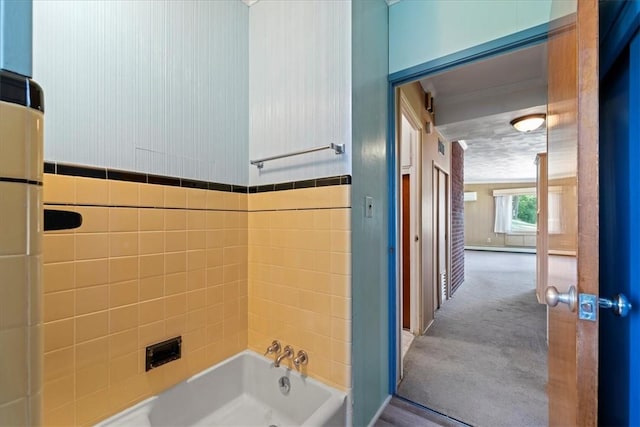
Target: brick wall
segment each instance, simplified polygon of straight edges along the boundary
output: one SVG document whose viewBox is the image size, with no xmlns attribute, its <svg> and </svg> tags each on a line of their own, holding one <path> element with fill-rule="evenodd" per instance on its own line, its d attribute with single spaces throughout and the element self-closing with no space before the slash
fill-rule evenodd
<svg viewBox="0 0 640 427">
<path fill-rule="evenodd" d="M 451 150 L 451 256 L 451 293 L 453 294 L 464 281 L 464 151 L 458 143 L 453 143 Z"/>
</svg>

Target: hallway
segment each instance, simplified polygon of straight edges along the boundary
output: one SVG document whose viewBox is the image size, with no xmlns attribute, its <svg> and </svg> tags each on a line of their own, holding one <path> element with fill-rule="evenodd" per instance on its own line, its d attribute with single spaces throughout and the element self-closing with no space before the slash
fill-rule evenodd
<svg viewBox="0 0 640 427">
<path fill-rule="evenodd" d="M 547 376 L 546 317 L 546 306 L 538 304 L 535 295 L 535 254 L 465 251 L 466 281 L 436 314 L 434 323 L 425 335 L 415 339 L 404 360 L 404 377 L 398 389 L 399 395 L 466 423 L 478 426 L 528 426 L 547 425 L 547 398 L 545 390 Z"/>
</svg>

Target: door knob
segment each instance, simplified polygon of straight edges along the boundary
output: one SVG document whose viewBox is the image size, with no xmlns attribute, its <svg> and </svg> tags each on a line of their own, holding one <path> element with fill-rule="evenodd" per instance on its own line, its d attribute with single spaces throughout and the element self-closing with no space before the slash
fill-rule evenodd
<svg viewBox="0 0 640 427">
<path fill-rule="evenodd" d="M 560 293 L 555 286 L 548 286 L 545 292 L 545 297 L 547 305 L 551 307 L 554 307 L 561 303 L 567 304 L 570 311 L 573 312 L 575 311 L 577 304 L 577 294 L 575 286 L 571 285 L 567 293 Z"/>
<path fill-rule="evenodd" d="M 613 299 L 601 298 L 598 299 L 598 304 L 600 308 L 611 308 L 616 316 L 625 317 L 633 307 L 624 294 L 617 294 Z"/>
<path fill-rule="evenodd" d="M 632 305 L 624 294 L 617 294 L 613 299 L 599 298 L 595 295 L 583 293 L 579 294 L 579 319 L 586 320 L 596 321 L 597 305 L 601 308 L 610 308 L 616 316 L 626 317 L 632 308 Z M 545 297 L 547 305 L 554 308 L 559 303 L 563 303 L 568 305 L 570 311 L 575 311 L 578 304 L 578 296 L 575 286 L 571 286 L 567 293 L 560 293 L 555 286 L 550 286 L 546 288 Z"/>
</svg>

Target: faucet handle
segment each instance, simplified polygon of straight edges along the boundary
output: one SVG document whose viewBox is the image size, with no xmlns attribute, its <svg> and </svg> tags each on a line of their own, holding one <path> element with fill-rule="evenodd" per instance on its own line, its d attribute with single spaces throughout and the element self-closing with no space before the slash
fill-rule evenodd
<svg viewBox="0 0 640 427">
<path fill-rule="evenodd" d="M 283 356 L 287 358 L 293 358 L 295 354 L 295 352 L 292 346 L 288 345 L 286 345 L 283 351 Z"/>
<path fill-rule="evenodd" d="M 308 363 L 309 358 L 307 353 L 303 350 L 299 350 L 297 356 L 293 361 L 295 366 L 298 368 L 302 365 L 307 365 Z"/>
<path fill-rule="evenodd" d="M 267 349 L 264 355 L 266 356 L 267 355 L 272 353 L 276 353 L 276 354 L 280 352 L 281 346 L 280 342 L 276 340 L 273 340 L 272 343 Z"/>
</svg>

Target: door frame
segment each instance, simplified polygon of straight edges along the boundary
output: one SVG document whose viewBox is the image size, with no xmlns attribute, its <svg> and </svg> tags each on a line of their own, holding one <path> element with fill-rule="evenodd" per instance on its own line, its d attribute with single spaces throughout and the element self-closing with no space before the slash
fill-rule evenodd
<svg viewBox="0 0 640 427">
<path fill-rule="evenodd" d="M 411 228 L 410 235 L 417 236 L 421 228 L 421 204 L 417 202 L 421 199 L 422 183 L 422 134 L 424 127 L 418 115 L 413 109 L 405 95 L 400 93 L 400 106 L 397 117 L 399 123 L 404 115 L 418 137 L 415 142 L 414 169 L 410 176 L 411 197 L 410 202 Z M 422 293 L 420 284 L 422 280 L 422 256 L 423 246 L 421 237 L 418 242 L 411 245 L 411 262 L 414 267 L 412 270 L 410 298 L 411 302 L 410 311 L 410 330 L 415 336 L 420 333 L 423 321 L 421 314 L 422 305 L 421 301 Z M 398 292 L 400 307 L 397 315 L 402 316 L 403 309 L 402 305 L 401 290 L 399 285 Z M 400 154 L 401 138 L 401 129 L 398 129 L 397 149 Z M 397 179 L 401 183 L 402 165 L 398 162 Z M 398 284 L 402 284 L 402 270 L 398 268 Z M 402 230 L 401 218 L 398 229 Z M 397 203 L 401 203 L 400 196 Z M 398 251 L 399 257 L 402 251 Z"/>
<path fill-rule="evenodd" d="M 451 267 L 451 247 L 450 242 L 451 218 L 451 182 L 450 173 L 442 166 L 434 160 L 432 163 L 432 175 L 438 174 L 442 173 L 446 178 L 445 189 L 445 211 L 446 215 L 445 224 L 445 267 L 447 276 L 446 289 L 445 291 L 446 295 L 442 295 L 442 288 L 440 284 L 436 263 L 438 259 L 438 254 L 437 239 L 433 238 L 433 279 L 434 287 L 437 291 L 437 296 L 435 296 L 434 301 L 439 301 L 441 307 L 445 301 L 449 299 L 451 294 L 451 283 L 450 279 Z M 434 229 L 439 226 L 436 212 L 439 207 L 434 199 L 433 208 L 433 225 Z M 438 184 L 433 180 L 432 194 L 436 193 L 436 185 L 440 186 L 438 177 Z M 439 187 L 437 190 L 439 192 Z"/>
<path fill-rule="evenodd" d="M 417 235 L 418 230 L 421 230 L 421 211 L 420 204 L 416 202 L 421 199 L 422 153 L 421 148 L 423 127 L 422 122 L 406 97 L 401 93 L 399 99 L 399 108 L 394 111 L 394 119 L 398 126 L 395 135 L 393 152 L 396 158 L 400 159 L 396 164 L 393 173 L 397 187 L 396 191 L 399 196 L 396 201 L 395 209 L 398 214 L 398 248 L 402 247 L 402 235 L 403 227 L 401 209 L 402 211 L 402 191 L 401 187 L 403 174 L 401 157 L 402 135 L 402 119 L 405 118 L 416 134 L 413 171 L 410 175 L 410 236 Z M 419 284 L 422 280 L 421 244 L 423 239 L 419 239 L 419 242 L 413 242 L 410 246 L 410 255 L 411 264 L 415 266 L 412 272 L 410 284 L 410 331 L 414 334 L 419 333 L 419 329 L 422 322 L 421 309 L 421 299 L 422 293 Z M 403 300 L 402 296 L 403 286 L 402 267 L 397 269 L 394 285 L 394 294 L 398 305 L 393 327 L 397 327 L 397 345 L 395 346 L 394 363 L 396 363 L 394 371 L 399 373 L 398 381 L 400 381 L 403 369 L 401 334 L 403 329 Z M 394 256 L 398 266 L 402 266 L 402 251 L 400 248 Z"/>
<path fill-rule="evenodd" d="M 618 292 L 623 292 L 633 302 L 638 302 L 640 289 L 639 280 L 640 266 L 635 261 L 640 254 L 640 246 L 635 238 L 627 240 L 612 238 L 618 232 L 631 236 L 638 236 L 640 228 L 634 219 L 639 205 L 640 189 L 637 184 L 640 180 L 640 170 L 634 160 L 640 156 L 640 148 L 633 141 L 640 139 L 640 126 L 635 122 L 629 122 L 626 131 L 627 137 L 619 140 L 607 132 L 610 128 L 611 118 L 601 113 L 600 129 L 601 165 L 606 161 L 620 161 L 624 166 L 616 169 L 614 174 L 600 172 L 600 292 L 602 296 L 609 297 Z M 636 404 L 640 390 L 638 379 L 640 363 L 633 356 L 616 366 L 619 357 L 636 354 L 639 347 L 640 316 L 632 311 L 627 318 L 622 319 L 603 313 L 600 317 L 599 349 L 618 349 L 613 354 L 599 353 L 598 403 L 598 422 L 605 424 L 630 425 L 640 425 L 640 407 Z M 600 85 L 601 102 L 606 102 L 610 89 L 609 72 L 616 72 L 617 62 L 626 49 L 628 56 L 628 84 L 627 117 L 637 117 L 640 112 L 640 101 L 637 95 L 640 91 L 639 73 L 640 69 L 640 4 L 636 2 L 615 3 L 609 2 L 606 10 L 600 9 Z M 626 255 L 618 250 L 627 250 Z M 610 366 L 617 367 L 611 372 Z M 637 311 L 637 303 L 632 309 Z"/>
<path fill-rule="evenodd" d="M 400 377 L 399 366 L 400 338 L 398 333 L 400 329 L 397 284 L 398 276 L 400 237 L 398 199 L 399 180 L 397 175 L 398 165 L 396 140 L 397 136 L 396 119 L 401 103 L 398 89 L 401 85 L 415 81 L 425 77 L 474 62 L 546 42 L 550 28 L 560 28 L 573 21 L 573 16 L 559 18 L 558 20 L 543 24 L 439 58 L 390 74 L 388 90 L 388 129 L 387 142 L 388 210 L 389 225 L 388 232 L 389 249 L 388 254 L 388 272 L 389 372 L 388 385 L 390 394 L 396 395 L 398 381 Z"/>
</svg>

